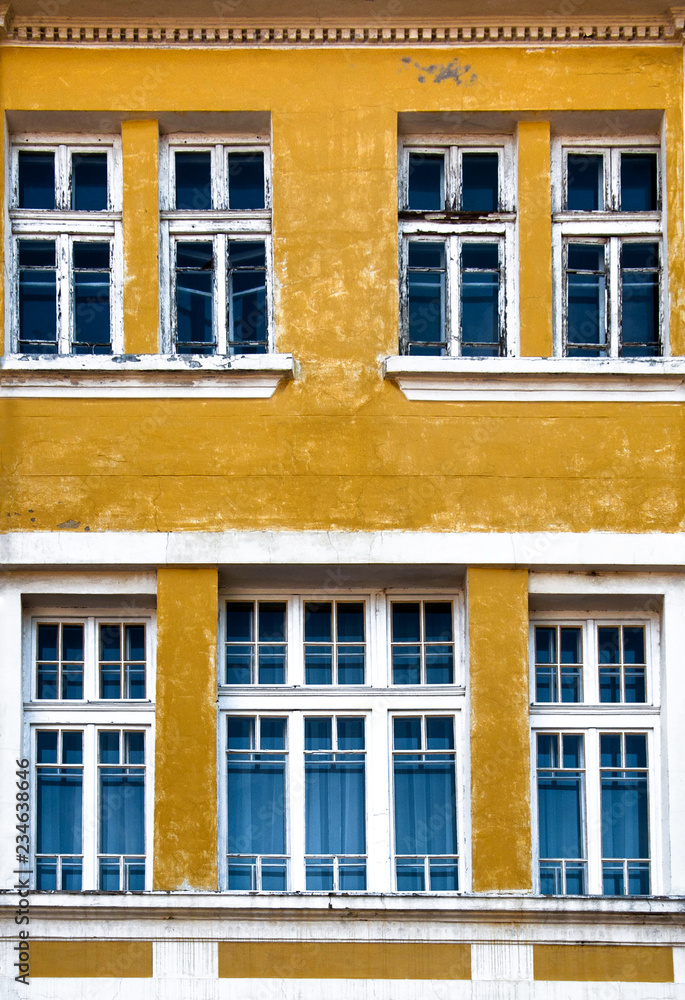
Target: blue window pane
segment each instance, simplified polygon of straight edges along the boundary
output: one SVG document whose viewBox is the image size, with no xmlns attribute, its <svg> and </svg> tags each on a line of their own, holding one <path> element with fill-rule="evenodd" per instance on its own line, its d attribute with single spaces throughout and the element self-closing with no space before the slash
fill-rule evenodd
<svg viewBox="0 0 685 1000">
<path fill-rule="evenodd" d="M 260 747 L 264 750 L 281 750 L 285 749 L 286 720 L 283 718 L 263 718 L 261 721 L 261 736 Z"/>
<path fill-rule="evenodd" d="M 500 327 L 499 314 L 499 292 L 500 282 L 498 253 L 498 244 L 464 244 L 462 248 L 461 301 L 461 330 L 462 352 L 465 356 L 487 355 L 492 356 L 499 354 Z"/>
<path fill-rule="evenodd" d="M 100 697 L 103 699 L 117 699 L 121 698 L 121 676 L 118 668 L 114 670 L 101 668 L 100 673 Z"/>
<path fill-rule="evenodd" d="M 559 895 L 563 893 L 563 867 L 561 862 L 553 862 L 545 861 L 540 863 L 540 890 L 542 895 Z"/>
<path fill-rule="evenodd" d="M 112 731 L 103 731 L 99 733 L 98 743 L 99 747 L 98 759 L 100 763 L 107 764 L 116 764 L 120 763 L 120 733 Z"/>
<path fill-rule="evenodd" d="M 453 859 L 432 859 L 429 864 L 430 886 L 431 891 L 453 892 L 458 890 L 458 866 Z"/>
<path fill-rule="evenodd" d="M 238 241 L 230 240 L 228 244 L 229 287 L 229 320 L 230 342 L 234 353 L 265 353 L 267 344 L 266 281 L 266 268 L 265 243 L 261 241 Z"/>
<path fill-rule="evenodd" d="M 449 750 L 454 749 L 454 723 L 452 718 L 442 717 L 432 717 L 426 719 L 426 750 Z"/>
<path fill-rule="evenodd" d="M 36 859 L 36 888 L 40 891 L 55 891 L 57 887 L 57 864 L 56 859 L 51 858 Z"/>
<path fill-rule="evenodd" d="M 107 155 L 92 153 L 76 154 L 72 155 L 72 209 L 86 211 L 101 211 L 108 209 L 108 196 Z"/>
<path fill-rule="evenodd" d="M 624 679 L 625 699 L 626 703 L 644 703 L 646 699 L 645 667 L 625 667 Z"/>
<path fill-rule="evenodd" d="M 396 863 L 396 877 L 397 891 L 406 891 L 421 892 L 425 890 L 425 871 L 423 859 L 398 859 Z"/>
<path fill-rule="evenodd" d="M 624 664 L 645 664 L 645 631 L 643 626 L 624 626 L 623 631 L 624 653 Z"/>
<path fill-rule="evenodd" d="M 441 243 L 430 243 L 411 241 L 408 247 L 409 259 L 408 282 L 408 309 L 410 353 L 437 354 L 445 353 L 446 334 L 445 321 L 445 245 Z"/>
<path fill-rule="evenodd" d="M 257 889 L 257 875 L 256 858 L 242 858 L 239 860 L 235 859 L 231 859 L 228 866 L 228 889 L 234 891 L 249 891 Z"/>
<path fill-rule="evenodd" d="M 36 733 L 37 745 L 37 762 L 45 764 L 58 763 L 58 733 L 53 731 L 40 731 Z"/>
<path fill-rule="evenodd" d="M 331 859 L 328 863 L 323 863 L 317 859 L 306 859 L 306 889 L 310 891 L 333 891 L 334 887 L 334 867 Z"/>
<path fill-rule="evenodd" d="M 100 646 L 99 656 L 101 661 L 121 661 L 121 630 L 119 624 L 106 624 L 100 626 L 99 632 Z"/>
<path fill-rule="evenodd" d="M 632 272 L 623 270 L 622 274 L 621 303 L 621 346 L 622 356 L 656 356 L 659 352 L 659 277 L 658 273 Z"/>
<path fill-rule="evenodd" d="M 408 209 L 419 211 L 440 211 L 445 209 L 444 176 L 444 154 L 435 154 L 409 153 L 408 180 Z"/>
<path fill-rule="evenodd" d="M 393 602 L 392 607 L 392 642 L 419 642 L 421 638 L 420 603 L 405 603 Z"/>
<path fill-rule="evenodd" d="M 596 211 L 604 208 L 604 179 L 603 156 L 595 154 L 569 154 L 567 160 L 567 185 L 566 208 L 571 211 Z"/>
<path fill-rule="evenodd" d="M 426 663 L 426 684 L 453 684 L 453 647 L 445 645 L 431 645 L 426 647 L 425 659 Z"/>
<path fill-rule="evenodd" d="M 229 207 L 234 210 L 258 210 L 265 208 L 264 154 L 260 152 L 248 152 L 244 153 L 232 152 L 228 156 Z"/>
<path fill-rule="evenodd" d="M 392 646 L 392 684 L 419 684 L 421 679 L 421 663 L 420 646 Z"/>
<path fill-rule="evenodd" d="M 305 756 L 305 849 L 307 854 L 363 854 L 365 850 L 365 781 L 363 760 L 350 760 L 338 758 L 335 762 L 311 755 Z"/>
<path fill-rule="evenodd" d="M 252 603 L 230 602 L 226 604 L 226 639 L 230 642 L 251 642 L 253 638 L 253 623 L 254 611 Z"/>
<path fill-rule="evenodd" d="M 81 764 L 83 759 L 83 736 L 82 732 L 76 732 L 66 731 L 62 733 L 62 764 Z"/>
<path fill-rule="evenodd" d="M 72 353 L 109 353 L 111 337 L 110 326 L 110 243 L 73 243 L 73 263 L 74 325 Z"/>
<path fill-rule="evenodd" d="M 82 887 L 82 864 L 81 859 L 73 859 L 63 858 L 61 866 L 61 889 L 64 891 L 80 891 Z"/>
<path fill-rule="evenodd" d="M 361 859 L 354 861 L 340 861 L 338 882 L 340 891 L 364 891 L 366 888 L 366 867 L 365 862 Z"/>
<path fill-rule="evenodd" d="M 309 602 L 305 604 L 304 626 L 305 642 L 332 642 L 332 605 L 328 603 L 313 603 Z"/>
<path fill-rule="evenodd" d="M 100 769 L 100 843 L 99 852 L 103 854 L 143 854 L 145 849 L 144 826 L 144 771 L 132 768 Z"/>
<path fill-rule="evenodd" d="M 456 797 L 453 761 L 429 759 L 424 762 L 415 762 L 396 755 L 394 762 L 395 814 L 395 849 L 397 854 L 456 854 L 457 847 L 456 830 Z"/>
<path fill-rule="evenodd" d="M 143 732 L 128 732 L 124 734 L 125 746 L 125 762 L 131 764 L 144 764 L 145 760 L 145 751 L 144 749 L 145 737 Z"/>
<path fill-rule="evenodd" d="M 602 866 L 603 884 L 603 894 L 607 896 L 616 896 L 625 894 L 624 877 L 624 867 L 622 863 L 618 863 L 604 862 Z"/>
<path fill-rule="evenodd" d="M 145 891 L 145 863 L 139 859 L 124 858 L 124 866 L 126 877 L 126 888 L 130 891 Z"/>
<path fill-rule="evenodd" d="M 626 734 L 625 739 L 625 766 L 628 768 L 647 768 L 647 743 L 645 734 Z"/>
<path fill-rule="evenodd" d="M 234 645 L 226 646 L 226 684 L 247 684 L 251 683 L 252 676 L 253 656 L 254 650 L 252 646 Z"/>
<path fill-rule="evenodd" d="M 588 354 L 599 354 L 606 344 L 605 291 L 606 282 L 603 246 L 572 244 L 568 248 L 568 273 L 567 277 L 568 313 L 567 337 L 569 348 L 584 346 Z"/>
<path fill-rule="evenodd" d="M 176 304 L 177 316 L 176 344 L 178 353 L 191 353 L 210 354 L 214 352 L 213 309 L 213 246 L 211 242 L 200 243 L 178 243 L 176 253 Z"/>
<path fill-rule="evenodd" d="M 118 859 L 100 859 L 99 866 L 99 889 L 102 891 L 116 892 L 121 890 L 120 877 L 120 865 Z"/>
<path fill-rule="evenodd" d="M 555 768 L 559 766 L 559 737 L 553 734 L 538 734 L 537 739 L 537 763 L 539 768 Z"/>
<path fill-rule="evenodd" d="M 305 718 L 305 750 L 330 750 L 332 747 L 332 720 L 329 718 Z"/>
<path fill-rule="evenodd" d="M 337 623 L 337 638 L 339 642 L 346 642 L 363 643 L 365 639 L 364 618 L 364 605 L 360 603 L 347 603 L 341 602 L 336 605 Z"/>
<path fill-rule="evenodd" d="M 657 186 L 657 155 L 653 153 L 621 153 L 621 211 L 654 211 L 658 209 Z"/>
<path fill-rule="evenodd" d="M 262 860 L 262 877 L 261 882 L 263 891 L 283 892 L 287 890 L 287 865 L 284 860 L 280 863 L 270 860 Z"/>
<path fill-rule="evenodd" d="M 272 684 L 283 684 L 285 680 L 286 650 L 284 645 L 264 645 L 259 646 L 258 661 L 258 683 L 267 685 Z"/>
<path fill-rule="evenodd" d="M 582 780 L 579 775 L 558 773 L 554 775 L 540 775 L 538 779 L 538 800 L 540 857 L 545 858 L 578 858 L 583 856 L 582 805 Z"/>
<path fill-rule="evenodd" d="M 330 685 L 333 681 L 333 657 L 332 646 L 311 646 L 305 648 L 305 683 L 313 685 Z"/>
<path fill-rule="evenodd" d="M 599 658 L 600 664 L 616 664 L 620 663 L 620 632 L 618 627 L 610 626 L 612 627 L 598 627 Z"/>
<path fill-rule="evenodd" d="M 566 864 L 566 894 L 571 895 L 583 895 L 587 893 L 586 884 L 586 866 L 581 864 L 578 865 Z"/>
<path fill-rule="evenodd" d="M 259 602 L 259 642 L 274 642 L 286 640 L 286 604 L 282 602 Z"/>
<path fill-rule="evenodd" d="M 622 763 L 621 754 L 621 739 L 620 734 L 602 734 L 600 737 L 600 761 L 601 767 L 620 767 Z"/>
<path fill-rule="evenodd" d="M 57 353 L 57 299 L 55 242 L 46 240 L 37 241 L 21 240 L 18 245 L 19 257 L 19 349 L 25 353 Z"/>
<path fill-rule="evenodd" d="M 249 750 L 255 747 L 254 736 L 254 719 L 245 717 L 229 717 L 227 720 L 227 745 L 229 750 Z"/>
<path fill-rule="evenodd" d="M 126 677 L 127 681 L 125 697 L 129 699 L 145 699 L 145 673 L 144 668 L 131 668 L 127 667 L 126 672 Z"/>
<path fill-rule="evenodd" d="M 175 157 L 175 163 L 176 209 L 183 210 L 204 211 L 212 208 L 211 187 L 211 152 L 176 152 Z"/>
<path fill-rule="evenodd" d="M 228 831 L 227 848 L 229 853 L 277 854 L 285 852 L 285 764 L 283 760 L 264 754 L 255 754 L 253 760 L 240 760 L 229 755 L 227 770 L 228 814 Z"/>
<path fill-rule="evenodd" d="M 344 751 L 364 749 L 364 718 L 337 718 L 337 732 L 338 748 Z"/>
<path fill-rule="evenodd" d="M 125 654 L 127 660 L 145 661 L 145 625 L 127 625 L 124 627 L 125 641 Z"/>
<path fill-rule="evenodd" d="M 43 854 L 80 854 L 82 850 L 82 775 L 80 769 L 45 768 L 38 771 L 37 778 L 37 820 L 36 843 L 37 852 Z"/>
<path fill-rule="evenodd" d="M 46 624 L 39 624 L 37 628 L 38 661 L 56 661 L 58 657 L 57 651 L 58 641 L 58 625 Z"/>
<path fill-rule="evenodd" d="M 581 629 L 577 628 L 570 628 L 562 627 L 560 630 L 560 659 L 562 664 L 580 664 L 582 661 L 582 636 Z"/>
<path fill-rule="evenodd" d="M 557 660 L 556 646 L 557 632 L 556 628 L 552 627 L 544 627 L 538 626 L 535 630 L 535 639 L 536 663 L 541 664 L 555 664 Z"/>
<path fill-rule="evenodd" d="M 451 642 L 453 637 L 452 614 L 452 606 L 450 602 L 427 602 L 424 606 L 425 642 Z"/>
<path fill-rule="evenodd" d="M 55 178 L 54 153 L 20 151 L 18 159 L 19 163 L 19 207 L 33 209 L 55 209 Z"/>
<path fill-rule="evenodd" d="M 649 854 L 648 805 L 647 779 L 646 775 L 623 772 L 604 772 L 602 778 L 602 853 L 605 858 L 647 858 Z"/>
<path fill-rule="evenodd" d="M 405 718 L 401 717 L 394 719 L 393 724 L 394 744 L 394 750 L 417 750 L 421 748 L 421 722 L 420 718 Z"/>
<path fill-rule="evenodd" d="M 363 646 L 345 646 L 338 649 L 337 676 L 337 680 L 338 684 L 343 685 L 364 684 L 365 653 Z"/>
<path fill-rule="evenodd" d="M 543 666 L 536 666 L 536 689 L 535 700 L 541 703 L 556 702 L 558 697 L 557 692 L 557 671 L 556 666 Z"/>
<path fill-rule="evenodd" d="M 582 679 L 580 668 L 576 668 L 562 667 L 560 672 L 561 678 L 561 702 L 572 703 L 581 701 Z"/>
<path fill-rule="evenodd" d="M 462 179 L 461 210 L 483 213 L 498 211 L 499 206 L 499 158 L 497 153 L 475 153 L 464 152 L 462 156 Z"/>
<path fill-rule="evenodd" d="M 600 702 L 604 703 L 621 702 L 621 673 L 619 667 L 600 667 Z"/>
<path fill-rule="evenodd" d="M 583 737 L 580 735 L 571 735 L 565 734 L 562 738 L 563 762 L 563 766 L 570 769 L 583 767 Z"/>
<path fill-rule="evenodd" d="M 629 862 L 627 866 L 628 870 L 628 895 L 650 895 L 650 867 L 649 863 L 643 862 Z"/>
</svg>

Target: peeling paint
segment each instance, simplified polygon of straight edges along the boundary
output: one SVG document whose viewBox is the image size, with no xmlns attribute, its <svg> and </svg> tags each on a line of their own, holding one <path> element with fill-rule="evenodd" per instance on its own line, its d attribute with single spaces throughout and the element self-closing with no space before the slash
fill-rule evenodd
<svg viewBox="0 0 685 1000">
<path fill-rule="evenodd" d="M 414 68 L 419 70 L 420 74 L 417 78 L 420 83 L 426 82 L 426 77 L 431 76 L 434 83 L 441 83 L 447 80 L 453 80 L 457 86 L 463 85 L 471 86 L 477 82 L 477 74 L 471 71 L 471 64 L 462 65 L 456 58 L 447 64 L 433 64 L 425 66 L 413 61 L 411 57 L 403 57 L 402 62 L 406 64 L 413 64 Z"/>
</svg>

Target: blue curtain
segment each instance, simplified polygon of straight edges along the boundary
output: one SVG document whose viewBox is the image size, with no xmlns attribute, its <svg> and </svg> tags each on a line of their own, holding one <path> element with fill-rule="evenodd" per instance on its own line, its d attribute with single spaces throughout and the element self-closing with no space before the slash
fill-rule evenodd
<svg viewBox="0 0 685 1000">
<path fill-rule="evenodd" d="M 565 776 L 545 775 L 538 779 L 539 836 L 540 840 L 540 857 L 552 859 L 579 859 L 584 857 L 582 830 L 582 793 L 580 776 Z"/>
<path fill-rule="evenodd" d="M 140 769 L 112 769 L 100 769 L 100 854 L 141 855 L 145 853 L 144 838 L 144 771 Z"/>
<path fill-rule="evenodd" d="M 55 769 L 38 769 L 37 782 L 37 854 L 80 854 L 82 850 L 82 771 Z"/>
<path fill-rule="evenodd" d="M 234 760 L 229 757 L 228 766 L 228 854 L 285 854 L 285 763 L 281 760 Z"/>
<path fill-rule="evenodd" d="M 456 802 L 454 760 L 411 761 L 396 757 L 394 764 L 395 792 L 395 833 L 397 854 L 435 855 L 442 854 L 457 855 Z"/>
<path fill-rule="evenodd" d="M 305 788 L 306 854 L 313 855 L 365 854 L 365 779 L 363 759 L 335 760 L 333 755 L 305 755 Z"/>
<path fill-rule="evenodd" d="M 602 779 L 602 853 L 604 858 L 628 859 L 649 858 L 649 853 L 647 776 L 638 774 L 621 774 L 615 771 Z"/>
</svg>

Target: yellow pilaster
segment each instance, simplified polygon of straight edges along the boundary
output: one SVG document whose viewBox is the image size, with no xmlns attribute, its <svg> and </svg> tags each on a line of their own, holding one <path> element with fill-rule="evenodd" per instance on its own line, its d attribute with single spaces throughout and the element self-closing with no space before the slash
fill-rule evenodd
<svg viewBox="0 0 685 1000">
<path fill-rule="evenodd" d="M 158 123 L 154 120 L 126 121 L 122 124 L 123 182 L 124 295 L 124 340 L 126 353 L 159 353 L 159 284 L 158 255 L 159 242 L 158 229 L 159 202 L 158 189 Z"/>
<path fill-rule="evenodd" d="M 550 127 L 548 122 L 521 122 L 518 126 L 518 188 L 520 287 L 520 315 L 521 357 L 551 356 L 553 351 L 552 315 L 553 305 L 551 234 L 551 194 Z"/>
<path fill-rule="evenodd" d="M 486 568 L 469 568 L 467 576 L 467 593 L 470 669 L 471 723 L 471 794 L 474 891 L 530 891 L 532 886 L 528 688 L 528 574 L 526 570 L 505 570 Z"/>
<path fill-rule="evenodd" d="M 164 568 L 158 571 L 158 624 L 155 757 L 154 888 L 158 890 L 189 888 L 213 890 L 217 888 L 216 665 L 217 594 L 218 576 L 215 568 L 186 569 Z"/>
</svg>

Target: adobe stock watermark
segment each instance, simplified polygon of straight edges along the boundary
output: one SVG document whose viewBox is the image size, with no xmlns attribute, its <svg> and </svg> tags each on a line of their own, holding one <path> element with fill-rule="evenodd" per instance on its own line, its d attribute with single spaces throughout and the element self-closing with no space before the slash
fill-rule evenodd
<svg viewBox="0 0 685 1000">
<path fill-rule="evenodd" d="M 14 980 L 28 986 L 30 971 L 29 933 L 30 915 L 30 878 L 31 874 L 30 861 L 30 803 L 29 760 L 23 758 L 16 761 L 16 822 L 15 853 L 17 868 L 13 871 L 17 876 L 14 888 L 20 897 L 15 912 L 14 921 L 18 928 L 17 935 L 18 940 L 13 949 L 17 954 L 17 959 L 13 964 L 17 971 Z"/>
</svg>

